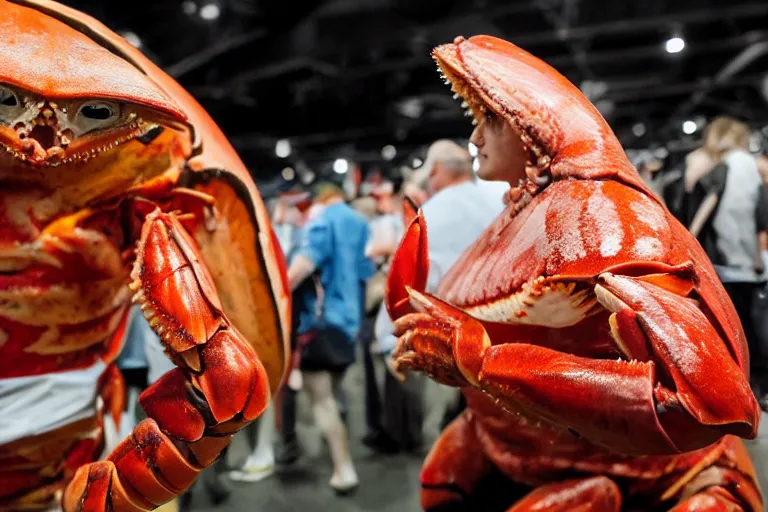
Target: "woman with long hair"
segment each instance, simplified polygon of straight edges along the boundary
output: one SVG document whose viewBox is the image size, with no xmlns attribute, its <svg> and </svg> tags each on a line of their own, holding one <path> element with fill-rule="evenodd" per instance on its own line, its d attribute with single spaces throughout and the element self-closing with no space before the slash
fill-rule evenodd
<svg viewBox="0 0 768 512">
<path fill-rule="evenodd" d="M 758 208 L 762 182 L 755 157 L 749 151 L 750 130 L 743 122 L 727 117 L 717 117 L 706 129 L 703 147 L 689 155 L 684 179 L 688 196 L 689 228 L 705 249 L 734 305 L 741 321 L 750 349 L 751 374 L 753 388 L 764 409 L 767 404 L 764 396 L 768 391 L 768 361 L 759 343 L 752 314 L 754 301 L 760 285 L 766 278 L 759 242 Z"/>
</svg>

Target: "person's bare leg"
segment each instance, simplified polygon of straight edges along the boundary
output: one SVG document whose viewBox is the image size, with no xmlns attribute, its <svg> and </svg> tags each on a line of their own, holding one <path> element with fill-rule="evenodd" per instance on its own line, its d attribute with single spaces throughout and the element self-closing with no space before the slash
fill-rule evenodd
<svg viewBox="0 0 768 512">
<path fill-rule="evenodd" d="M 333 474 L 330 481 L 330 485 L 339 492 L 349 491 L 358 485 L 359 481 L 350 455 L 346 428 L 340 418 L 333 391 L 332 378 L 330 372 L 304 372 L 304 385 L 309 395 L 315 421 L 328 443 L 333 465 Z"/>
<path fill-rule="evenodd" d="M 258 430 L 256 437 L 254 450 L 252 456 L 257 465 L 266 466 L 273 466 L 274 462 L 274 450 L 273 446 L 275 430 L 275 408 L 273 402 L 259 419 Z"/>
<path fill-rule="evenodd" d="M 241 468 L 232 471 L 228 474 L 233 481 L 258 482 L 274 473 L 274 462 L 273 435 L 275 430 L 274 421 L 274 401 L 258 419 L 242 430 L 253 450 L 245 460 Z"/>
</svg>

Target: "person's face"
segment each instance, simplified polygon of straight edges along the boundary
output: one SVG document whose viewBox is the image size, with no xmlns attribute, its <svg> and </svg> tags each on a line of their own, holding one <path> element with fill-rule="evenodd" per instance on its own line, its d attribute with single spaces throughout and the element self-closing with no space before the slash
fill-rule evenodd
<svg viewBox="0 0 768 512">
<path fill-rule="evenodd" d="M 428 196 L 426 191 L 416 185 L 412 183 L 408 183 L 403 186 L 403 195 L 408 197 L 418 205 L 420 206 L 422 204 L 427 200 Z"/>
<path fill-rule="evenodd" d="M 376 197 L 376 202 L 377 212 L 380 214 L 389 214 L 394 212 L 394 206 L 392 196 L 387 194 L 383 194 Z"/>
<path fill-rule="evenodd" d="M 285 217 L 285 221 L 290 224 L 294 226 L 299 226 L 303 223 L 302 215 L 298 208 L 294 206 L 292 206 L 287 209 Z"/>
<path fill-rule="evenodd" d="M 476 175 L 480 178 L 489 181 L 505 181 L 516 187 L 519 180 L 526 177 L 525 171 L 526 163 L 528 158 L 519 135 L 504 119 L 492 114 L 486 114 L 479 123 L 472 134 L 470 140 L 478 149 L 479 168 Z"/>
<path fill-rule="evenodd" d="M 427 185 L 430 195 L 433 195 L 450 185 L 451 177 L 450 172 L 443 167 L 441 163 L 436 162 L 431 170 L 428 178 Z"/>
</svg>

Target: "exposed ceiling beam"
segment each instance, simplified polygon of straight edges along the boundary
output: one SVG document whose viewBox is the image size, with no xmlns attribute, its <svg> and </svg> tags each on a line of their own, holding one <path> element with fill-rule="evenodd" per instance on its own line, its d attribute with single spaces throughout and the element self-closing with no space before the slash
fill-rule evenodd
<svg viewBox="0 0 768 512">
<path fill-rule="evenodd" d="M 685 115 L 694 109 L 714 88 L 727 86 L 733 83 L 733 77 L 739 73 L 760 58 L 768 54 L 768 41 L 757 41 L 748 46 L 727 62 L 715 76 L 703 83 L 692 93 L 690 98 L 676 109 L 674 114 L 678 116 Z"/>
<path fill-rule="evenodd" d="M 720 8 L 706 8 L 669 14 L 635 18 L 620 19 L 602 23 L 567 28 L 562 34 L 557 31 L 541 31 L 531 34 L 510 34 L 510 40 L 521 46 L 530 46 L 538 44 L 548 44 L 557 39 L 564 40 L 589 39 L 597 35 L 624 33 L 634 33 L 645 30 L 657 30 L 676 23 L 683 24 L 700 24 L 720 20 L 726 17 L 735 18 L 741 18 L 759 16 L 768 14 L 768 2 L 759 2 L 744 4 L 736 4 Z"/>
<path fill-rule="evenodd" d="M 761 116 L 760 110 L 756 109 L 752 106 L 747 106 L 740 102 L 727 101 L 722 99 L 708 98 L 710 97 L 702 99 L 701 104 L 706 106 L 710 106 L 729 115 L 747 120 L 755 120 L 761 118 L 765 118 L 765 110 L 764 108 Z"/>
<path fill-rule="evenodd" d="M 579 70 L 584 78 L 594 78 L 594 74 L 588 64 L 586 46 L 583 41 L 566 40 L 565 37 L 572 25 L 573 21 L 576 17 L 579 0 L 564 0 L 562 7 L 562 14 L 556 12 L 554 6 L 548 6 L 542 3 L 540 8 L 543 15 L 551 25 L 555 28 L 558 39 L 565 43 L 573 62 Z"/>
<path fill-rule="evenodd" d="M 701 80 L 672 84 L 650 88 L 644 88 L 628 89 L 616 91 L 607 91 L 603 98 L 618 102 L 642 99 L 674 96 L 688 94 L 698 90 L 703 87 L 707 87 L 710 82 L 709 78 Z M 717 89 L 727 87 L 750 86 L 758 86 L 765 74 L 750 75 L 725 83 L 713 84 L 711 89 Z"/>
<path fill-rule="evenodd" d="M 602 64 L 609 64 L 615 62 L 624 62 L 644 58 L 653 58 L 666 59 L 670 56 L 665 54 L 661 42 L 657 44 L 620 50 L 586 52 L 586 62 L 591 65 Z M 753 31 L 741 35 L 720 39 L 716 38 L 687 45 L 685 51 L 689 55 L 726 51 L 741 47 L 762 40 L 768 40 L 768 31 Z M 572 64 L 572 58 L 566 54 L 545 59 L 547 63 L 556 68 L 564 67 Z"/>
<path fill-rule="evenodd" d="M 191 92 L 200 98 L 228 99 L 232 97 L 232 91 L 239 91 L 240 98 L 244 86 L 255 81 L 266 80 L 282 74 L 303 69 L 311 70 L 319 73 L 308 81 L 296 82 L 295 87 L 303 93 L 333 88 L 363 80 L 381 74 L 418 68 L 429 64 L 429 55 L 407 59 L 383 61 L 375 64 L 346 70 L 342 74 L 339 68 L 331 64 L 307 58 L 292 59 L 241 73 L 221 85 L 191 88 Z M 668 57 L 657 44 L 629 49 L 599 52 L 586 52 L 585 60 L 588 65 L 607 64 L 614 62 L 624 62 L 636 59 L 657 57 L 661 59 Z M 761 40 L 768 40 L 768 31 L 753 31 L 742 35 L 721 39 L 715 39 L 689 46 L 686 50 L 688 55 L 730 50 Z M 573 65 L 574 58 L 571 54 L 546 58 L 547 63 L 565 73 L 567 67 Z"/>
<path fill-rule="evenodd" d="M 298 135 L 289 137 L 292 145 L 315 145 L 359 139 L 372 136 L 384 135 L 390 132 L 386 127 L 376 126 L 361 128 L 355 128 L 344 130 Z M 278 138 L 273 135 L 262 133 L 246 133 L 229 137 L 230 142 L 237 147 L 242 147 L 251 148 L 255 147 L 268 148 L 273 148 Z"/>
<path fill-rule="evenodd" d="M 172 76 L 177 79 L 189 72 L 199 68 L 207 64 L 217 57 L 221 55 L 250 43 L 266 35 L 266 31 L 262 30 L 255 30 L 250 32 L 221 39 L 214 44 L 198 52 L 192 54 L 171 65 L 165 67 L 165 71 Z"/>
</svg>

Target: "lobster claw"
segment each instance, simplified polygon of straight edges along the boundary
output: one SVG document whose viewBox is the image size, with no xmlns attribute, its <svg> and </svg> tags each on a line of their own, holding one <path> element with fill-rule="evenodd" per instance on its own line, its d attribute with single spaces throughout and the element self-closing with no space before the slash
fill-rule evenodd
<svg viewBox="0 0 768 512">
<path fill-rule="evenodd" d="M 429 269 L 428 245 L 426 225 L 422 212 L 410 198 L 406 197 L 404 204 L 404 217 L 406 228 L 405 233 L 395 254 L 392 259 L 391 266 L 387 280 L 385 298 L 385 305 L 390 316 L 394 320 L 414 311 L 409 302 L 407 286 L 421 292 L 425 291 Z"/>
</svg>

